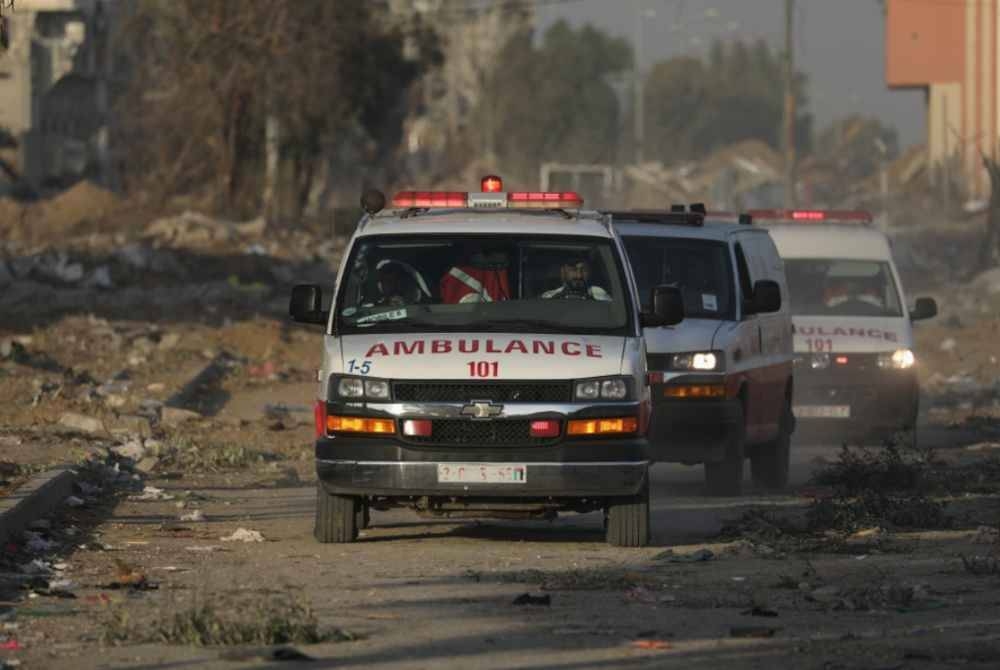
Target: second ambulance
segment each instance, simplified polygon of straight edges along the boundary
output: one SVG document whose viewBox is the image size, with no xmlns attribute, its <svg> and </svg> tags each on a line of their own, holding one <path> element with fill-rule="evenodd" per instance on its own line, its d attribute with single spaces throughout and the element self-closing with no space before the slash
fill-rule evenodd
<svg viewBox="0 0 1000 670">
<path fill-rule="evenodd" d="M 798 424 L 797 436 L 819 440 L 878 442 L 893 438 L 907 442 L 915 441 L 919 392 L 911 322 L 936 316 L 937 306 L 932 298 L 918 298 L 912 308 L 908 307 L 887 236 L 873 228 L 869 212 L 818 210 L 768 210 L 751 212 L 754 222 L 767 227 L 784 261 L 790 294 L 796 361 L 793 408 Z"/>
<path fill-rule="evenodd" d="M 402 192 L 384 212 L 384 198 L 369 193 L 363 204 L 367 211 L 345 252 L 331 306 L 326 310 L 320 286 L 296 286 L 290 307 L 293 319 L 325 326 L 316 411 L 316 463 L 319 482 L 315 534 L 320 542 L 352 542 L 368 522 L 369 510 L 404 506 L 431 515 L 551 517 L 561 511 L 605 511 L 607 542 L 625 546 L 642 546 L 649 540 L 649 453 L 645 435 L 651 411 L 642 326 L 680 322 L 684 309 L 677 289 L 659 286 L 650 313 L 642 313 L 631 270 L 608 216 L 581 210 L 582 200 L 575 192 L 504 192 L 499 178 L 486 177 L 479 192 Z"/>
</svg>

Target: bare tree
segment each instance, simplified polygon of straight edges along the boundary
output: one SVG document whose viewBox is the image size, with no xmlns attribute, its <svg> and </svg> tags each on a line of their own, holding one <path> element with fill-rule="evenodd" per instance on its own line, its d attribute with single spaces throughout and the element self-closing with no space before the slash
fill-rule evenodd
<svg viewBox="0 0 1000 670">
<path fill-rule="evenodd" d="M 267 125 L 280 127 L 280 151 L 295 215 L 305 205 L 331 141 L 348 128 L 364 128 L 376 144 L 400 134 L 391 112 L 405 96 L 420 67 L 402 58 L 402 37 L 385 21 L 379 5 L 360 0 L 136 0 L 122 26 L 120 44 L 124 44 L 128 75 L 120 97 L 118 116 L 122 119 L 126 186 L 146 189 L 163 198 L 180 192 L 212 196 L 218 210 L 239 215 L 255 215 L 266 202 Z"/>
</svg>

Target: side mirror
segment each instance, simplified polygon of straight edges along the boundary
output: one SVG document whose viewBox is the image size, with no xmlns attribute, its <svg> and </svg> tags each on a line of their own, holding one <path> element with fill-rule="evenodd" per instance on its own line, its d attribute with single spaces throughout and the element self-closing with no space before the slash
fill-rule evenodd
<svg viewBox="0 0 1000 670">
<path fill-rule="evenodd" d="M 653 288 L 651 301 L 653 308 L 651 313 L 642 313 L 642 323 L 643 327 L 673 326 L 684 320 L 683 298 L 680 290 L 675 287 L 661 285 Z"/>
<path fill-rule="evenodd" d="M 289 314 L 294 321 L 304 323 L 325 325 L 329 316 L 329 312 L 322 309 L 322 289 L 316 285 L 295 285 L 292 290 L 289 309 Z"/>
<path fill-rule="evenodd" d="M 752 301 L 751 299 L 753 313 L 760 314 L 777 312 L 781 309 L 782 301 L 780 287 L 778 283 L 772 280 L 758 280 L 754 285 Z"/>
<path fill-rule="evenodd" d="M 921 297 L 916 300 L 914 309 L 910 313 L 910 317 L 911 321 L 916 321 L 930 319 L 936 316 L 938 312 L 938 308 L 935 299 L 928 297 Z"/>
</svg>

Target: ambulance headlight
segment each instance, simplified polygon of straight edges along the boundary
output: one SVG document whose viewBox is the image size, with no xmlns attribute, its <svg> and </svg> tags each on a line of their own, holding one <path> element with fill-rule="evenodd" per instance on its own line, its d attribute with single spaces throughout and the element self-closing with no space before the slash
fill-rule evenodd
<svg viewBox="0 0 1000 670">
<path fill-rule="evenodd" d="M 614 379 L 612 380 L 606 380 L 601 382 L 601 397 L 605 399 L 616 400 L 624 400 L 628 394 L 627 386 L 624 380 L 620 379 Z"/>
<path fill-rule="evenodd" d="M 389 380 L 349 376 L 332 376 L 329 383 L 330 397 L 348 400 L 387 400 L 391 398 L 391 386 Z"/>
<path fill-rule="evenodd" d="M 584 380 L 576 383 L 574 389 L 574 398 L 578 401 L 603 400 L 625 400 L 629 398 L 629 381 L 625 378 L 605 378 L 594 380 Z"/>
<path fill-rule="evenodd" d="M 878 367 L 884 369 L 895 369 L 899 370 L 912 368 L 915 364 L 915 354 L 909 349 L 901 349 L 889 352 L 879 354 L 878 361 Z"/>
<path fill-rule="evenodd" d="M 809 361 L 811 369 L 818 370 L 823 370 L 829 368 L 831 360 L 829 353 L 815 353 L 817 354 L 812 354 Z"/>
<path fill-rule="evenodd" d="M 376 399 L 385 400 L 390 398 L 390 386 L 388 382 L 384 380 L 365 380 L 364 384 L 365 392 L 365 396 L 370 399 Z"/>
<path fill-rule="evenodd" d="M 364 384 L 364 380 L 357 378 L 341 378 L 337 385 L 337 395 L 341 398 L 363 398 L 365 393 Z"/>
<path fill-rule="evenodd" d="M 669 367 L 671 371 L 719 371 L 723 369 L 723 365 L 724 357 L 722 351 L 707 351 L 705 352 L 692 352 L 673 354 L 670 357 Z"/>
<path fill-rule="evenodd" d="M 590 381 L 577 382 L 575 389 L 575 398 L 578 400 L 594 400 L 600 398 L 600 392 L 601 382 L 592 380 Z"/>
</svg>

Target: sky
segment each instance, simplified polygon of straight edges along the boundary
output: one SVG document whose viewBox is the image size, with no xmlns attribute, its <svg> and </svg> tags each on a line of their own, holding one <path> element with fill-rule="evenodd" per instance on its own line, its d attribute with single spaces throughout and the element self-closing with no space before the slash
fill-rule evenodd
<svg viewBox="0 0 1000 670">
<path fill-rule="evenodd" d="M 835 119 L 854 114 L 873 116 L 897 129 L 902 146 L 924 143 L 926 118 L 924 96 L 921 91 L 892 91 L 886 87 L 884 77 L 884 20 L 878 0 L 796 0 L 796 67 L 809 76 L 810 109 L 820 130 Z M 784 43 L 784 0 L 563 0 L 558 2 L 540 3 L 537 11 L 539 28 L 543 30 L 556 20 L 565 19 L 574 25 L 589 23 L 634 42 L 639 8 L 643 10 L 643 62 L 647 67 L 653 63 L 680 54 L 705 54 L 713 39 L 764 39 L 781 49 Z"/>
</svg>

